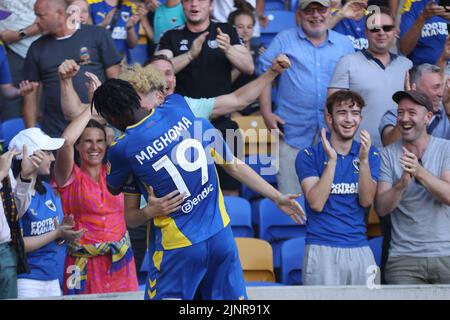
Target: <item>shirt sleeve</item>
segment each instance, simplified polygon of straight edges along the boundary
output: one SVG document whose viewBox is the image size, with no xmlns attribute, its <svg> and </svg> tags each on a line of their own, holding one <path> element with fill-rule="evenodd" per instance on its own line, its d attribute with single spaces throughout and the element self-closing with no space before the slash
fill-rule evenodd
<svg viewBox="0 0 450 320">
<path fill-rule="evenodd" d="M 378 181 L 380 181 L 388 183 L 392 185 L 393 185 L 393 169 L 390 164 L 390 155 L 388 149 L 384 148 L 380 153 L 381 160 L 379 173 L 379 177 Z"/>
<path fill-rule="evenodd" d="M 17 209 L 17 211 L 19 215 L 19 217 L 22 217 L 26 212 L 31 202 L 32 198 L 32 185 L 31 183 L 23 182 L 20 178 L 20 177 L 16 180 L 16 184 L 14 192 L 14 198 Z"/>
<path fill-rule="evenodd" d="M 110 147 L 108 151 L 107 172 L 106 180 L 108 186 L 117 189 L 122 189 L 126 183 L 127 179 L 130 177 L 131 173 L 128 162 L 125 156 L 125 144 L 121 141 Z"/>
<path fill-rule="evenodd" d="M 444 162 L 443 171 L 450 171 L 450 142 L 447 141 L 445 147 L 443 148 L 445 151 Z"/>
<path fill-rule="evenodd" d="M 226 164 L 230 163 L 234 160 L 234 156 L 232 152 L 227 144 L 223 138 L 221 133 L 215 128 L 213 126 L 209 121 L 202 119 L 203 132 L 203 136 L 204 142 L 208 143 L 209 150 L 213 159 L 216 164 Z"/>
<path fill-rule="evenodd" d="M 104 69 L 106 69 L 112 66 L 120 63 L 121 58 L 115 46 L 114 41 L 108 32 L 104 28 L 98 27 L 99 37 L 99 42 L 100 50 L 99 50 Z"/>
<path fill-rule="evenodd" d="M 212 113 L 215 104 L 216 98 L 208 98 L 194 99 L 196 98 L 185 97 L 185 99 L 188 105 L 195 116 L 195 117 L 209 119 Z"/>
<path fill-rule="evenodd" d="M 347 56 L 343 56 L 336 65 L 333 75 L 330 82 L 329 83 L 328 88 L 345 89 L 349 89 L 350 87 L 350 67 L 349 60 L 351 60 L 345 57 Z"/>
<path fill-rule="evenodd" d="M 320 177 L 320 174 L 317 169 L 316 162 L 316 158 L 314 153 L 311 148 L 304 148 L 306 149 L 300 150 L 296 158 L 295 165 L 296 172 L 300 182 L 309 177 Z"/>
<path fill-rule="evenodd" d="M 4 45 L 0 45 L 0 84 L 7 84 L 12 83 L 12 79 L 5 50 L 3 46 Z"/>
<path fill-rule="evenodd" d="M 377 182 L 379 178 L 380 164 L 380 154 L 377 148 L 373 147 L 371 147 L 369 155 L 369 164 L 371 172 L 372 179 Z"/>
<path fill-rule="evenodd" d="M 415 23 L 417 16 L 416 10 L 414 10 L 413 5 L 414 5 L 413 0 L 406 0 L 404 3 L 403 8 L 400 10 L 402 11 L 400 29 L 400 40 L 404 36 Z"/>
<path fill-rule="evenodd" d="M 379 128 L 378 128 L 380 136 L 382 136 L 382 133 L 384 129 L 388 126 L 396 126 L 397 120 L 397 118 L 396 109 L 390 109 L 392 110 L 388 110 L 383 116 L 380 122 Z"/>
</svg>

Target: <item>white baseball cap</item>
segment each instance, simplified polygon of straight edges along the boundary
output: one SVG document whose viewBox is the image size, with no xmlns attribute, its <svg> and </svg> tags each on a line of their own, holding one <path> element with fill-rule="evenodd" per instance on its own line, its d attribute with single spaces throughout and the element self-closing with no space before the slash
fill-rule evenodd
<svg viewBox="0 0 450 320">
<path fill-rule="evenodd" d="M 24 143 L 27 147 L 27 156 L 31 156 L 36 150 L 46 150 L 44 151 L 56 150 L 62 147 L 64 143 L 65 139 L 63 138 L 52 138 L 44 133 L 40 128 L 29 128 L 21 131 L 10 141 L 8 149 L 10 150 L 14 148 L 20 153 L 15 157 L 19 160 L 23 159 L 22 158 L 22 150 Z"/>
</svg>

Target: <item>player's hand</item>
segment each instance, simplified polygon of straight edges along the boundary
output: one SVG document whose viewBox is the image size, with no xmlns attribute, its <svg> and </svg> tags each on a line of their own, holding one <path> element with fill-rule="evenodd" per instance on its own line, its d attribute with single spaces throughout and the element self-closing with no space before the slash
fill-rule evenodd
<svg viewBox="0 0 450 320">
<path fill-rule="evenodd" d="M 321 139 L 323 146 L 324 149 L 329 161 L 332 160 L 336 161 L 337 159 L 337 154 L 333 147 L 331 145 L 326 136 L 326 132 L 325 128 L 322 128 L 321 133 Z"/>
<path fill-rule="evenodd" d="M 146 185 L 148 196 L 147 201 L 147 205 L 144 210 L 146 214 L 149 218 L 152 218 L 160 216 L 165 216 L 177 211 L 181 208 L 181 205 L 184 201 L 184 194 L 180 194 L 178 190 L 172 192 L 163 197 L 159 198 L 155 197 L 154 191 L 152 187 Z"/>
<path fill-rule="evenodd" d="M 9 175 L 8 174 L 9 170 L 10 170 L 13 157 L 20 153 L 14 148 L 14 149 L 9 150 L 1 155 L 0 156 L 0 181 Z"/>
<path fill-rule="evenodd" d="M 19 83 L 19 93 L 21 96 L 25 96 L 35 91 L 39 86 L 39 82 L 24 80 Z"/>
<path fill-rule="evenodd" d="M 41 150 L 36 150 L 31 156 L 27 156 L 27 148 L 26 144 L 24 144 L 22 150 L 21 172 L 21 176 L 25 179 L 30 179 L 33 174 L 36 173 L 44 158 L 45 153 Z"/>
<path fill-rule="evenodd" d="M 64 61 L 58 68 L 58 74 L 61 80 L 69 79 L 73 78 L 78 72 L 80 68 L 80 66 L 72 59 L 67 59 L 69 60 L 64 60 Z"/>
<path fill-rule="evenodd" d="M 360 134 L 360 140 L 361 144 L 359 153 L 359 157 L 360 161 L 366 161 L 368 160 L 369 152 L 371 145 L 371 138 L 369 132 L 366 130 L 362 130 Z"/>
<path fill-rule="evenodd" d="M 271 70 L 272 70 L 277 73 L 280 74 L 286 70 L 291 67 L 291 63 L 289 59 L 286 55 L 282 54 L 280 54 L 274 59 L 272 63 Z"/>
<path fill-rule="evenodd" d="M 300 195 L 288 194 L 281 194 L 275 201 L 277 207 L 292 218 L 292 220 L 298 224 L 303 224 L 306 220 L 306 215 L 304 211 L 300 205 L 296 200 Z"/>
<path fill-rule="evenodd" d="M 218 47 L 226 54 L 231 47 L 230 36 L 222 31 L 220 28 L 217 28 L 217 33 L 216 40 L 218 44 Z"/>
</svg>

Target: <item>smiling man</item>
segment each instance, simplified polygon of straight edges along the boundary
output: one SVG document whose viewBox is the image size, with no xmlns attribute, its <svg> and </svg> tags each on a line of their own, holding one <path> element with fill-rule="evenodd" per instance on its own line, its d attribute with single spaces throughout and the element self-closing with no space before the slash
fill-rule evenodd
<svg viewBox="0 0 450 320">
<path fill-rule="evenodd" d="M 260 97 L 261 112 L 268 129 L 284 129 L 284 133 L 280 143 L 279 171 L 277 175 L 278 188 L 282 192 L 300 192 L 300 185 L 295 173 L 295 159 L 299 150 L 311 146 L 320 134 L 320 128 L 325 126 L 323 113 L 326 100 L 327 87 L 337 63 L 342 56 L 354 52 L 353 46 L 347 37 L 331 30 L 326 30 L 330 16 L 330 0 L 300 0 L 296 14 L 300 19 L 301 24 L 296 28 L 281 31 L 273 40 L 268 48 L 260 58 L 260 66 L 259 73 L 264 72 L 271 67 L 272 61 L 277 55 L 282 53 L 288 56 L 292 63 L 292 67 L 279 77 L 276 101 L 277 108 L 275 112 L 272 111 L 271 86 L 266 86 Z"/>
<path fill-rule="evenodd" d="M 393 96 L 393 100 L 398 103 L 398 111 L 397 122 L 401 135 L 401 139 L 382 150 L 380 175 L 375 204 L 377 213 L 381 216 L 391 215 L 392 227 L 392 239 L 385 271 L 385 277 L 388 284 L 450 284 L 450 207 L 450 141 L 428 135 L 427 127 L 433 117 L 433 104 L 427 96 L 417 91 L 398 91 Z"/>
<path fill-rule="evenodd" d="M 407 58 L 393 54 L 389 52 L 394 43 L 396 34 L 395 29 L 394 20 L 390 13 L 389 9 L 381 7 L 379 12 L 374 11 L 367 16 L 365 32 L 369 44 L 368 48 L 342 58 L 337 65 L 332 78 L 328 86 L 328 95 L 340 89 L 348 89 L 359 93 L 363 97 L 367 104 L 363 111 L 363 119 L 361 125 L 361 129 L 367 130 L 373 138 L 373 144 L 377 147 L 382 147 L 381 138 L 378 130 L 378 126 L 383 115 L 387 111 L 392 108 L 392 102 L 391 97 L 394 92 L 403 89 L 405 74 L 412 66 L 412 62 Z"/>
<path fill-rule="evenodd" d="M 306 245 L 303 272 L 303 285 L 365 285 L 368 277 L 367 271 L 376 264 L 372 253 L 368 245 L 365 220 L 367 208 L 371 206 L 375 196 L 380 161 L 377 149 L 371 146 L 371 137 L 364 129 L 359 136 L 361 143 L 354 140 L 356 133 L 361 122 L 361 111 L 365 103 L 360 95 L 352 91 L 340 90 L 331 95 L 327 100 L 327 108 L 326 121 L 331 133 L 328 138 L 323 127 L 321 134 L 322 141 L 316 145 L 300 151 L 296 160 L 296 169 L 305 197 L 307 220 L 305 241 Z"/>
</svg>

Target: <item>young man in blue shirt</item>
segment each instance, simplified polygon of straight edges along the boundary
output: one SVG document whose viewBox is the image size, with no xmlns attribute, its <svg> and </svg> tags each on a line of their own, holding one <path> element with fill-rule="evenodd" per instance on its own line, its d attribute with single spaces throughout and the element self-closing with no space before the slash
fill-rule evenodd
<svg viewBox="0 0 450 320">
<path fill-rule="evenodd" d="M 224 167 L 226 171 L 234 177 L 245 182 L 252 188 L 276 202 L 278 206 L 298 222 L 303 212 L 295 199 L 296 195 L 283 195 L 267 183 L 246 165 L 234 157 L 221 137 L 208 121 L 195 118 L 183 97 L 175 94 L 164 98 L 165 81 L 161 77 L 160 81 L 154 81 L 155 87 L 141 100 L 129 83 L 121 80 L 109 80 L 97 89 L 94 95 L 93 104 L 100 115 L 117 128 L 125 132 L 109 149 L 107 179 L 108 187 L 113 194 L 120 192 L 134 175 L 135 187 L 141 194 L 149 194 L 147 184 L 151 186 L 158 198 L 177 190 L 183 196 L 184 202 L 169 214 L 153 214 L 150 233 L 149 252 L 152 258 L 145 293 L 146 299 L 192 299 L 198 294 L 203 299 L 246 299 L 243 275 L 237 250 L 231 230 L 215 168 L 214 161 Z M 145 110 L 148 105 L 150 114 Z"/>
<path fill-rule="evenodd" d="M 308 285 L 363 285 L 367 283 L 368 271 L 377 266 L 368 244 L 366 233 L 366 212 L 374 200 L 380 163 L 378 151 L 372 146 L 369 132 L 362 130 L 360 136 L 361 143 L 353 139 L 361 122 L 361 110 L 365 103 L 360 95 L 351 91 L 340 90 L 332 94 L 327 100 L 327 113 L 325 118 L 331 133 L 328 137 L 323 127 L 321 134 L 321 141 L 317 145 L 301 150 L 296 159 L 296 170 L 305 195 L 308 220 L 306 226 L 306 246 L 303 273 L 303 284 Z"/>
</svg>

